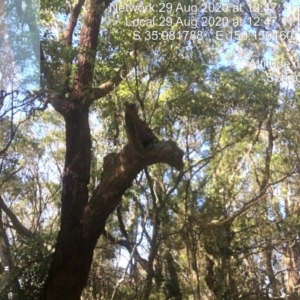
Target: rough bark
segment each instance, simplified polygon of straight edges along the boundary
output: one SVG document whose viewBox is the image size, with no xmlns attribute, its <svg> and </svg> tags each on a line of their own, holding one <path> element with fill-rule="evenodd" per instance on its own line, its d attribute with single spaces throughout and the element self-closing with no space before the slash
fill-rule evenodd
<svg viewBox="0 0 300 300">
<path fill-rule="evenodd" d="M 82 239 L 82 232 L 81 219 L 83 210 L 88 200 L 88 190 L 87 186 L 89 182 L 91 157 L 91 140 L 88 119 L 88 109 L 80 109 L 70 107 L 67 111 L 64 116 L 66 124 L 66 146 L 65 167 L 63 181 L 63 187 L 61 199 L 61 226 L 57 241 L 56 248 L 44 293 L 41 299 L 79 299 L 81 292 L 84 287 L 87 277 L 92 258 L 93 248 L 96 242 L 96 238 L 93 242 L 85 243 Z"/>
<path fill-rule="evenodd" d="M 180 170 L 183 166 L 182 158 L 184 154 L 173 141 L 159 141 L 155 139 L 152 143 L 145 146 L 136 131 L 136 126 L 130 126 L 142 121 L 138 118 L 136 109 L 132 110 L 132 106 L 127 106 L 125 114 L 126 124 L 128 137 L 129 143 L 118 153 L 111 153 L 104 158 L 103 178 L 88 201 L 88 186 L 89 181 L 91 158 L 91 142 L 87 108 L 70 104 L 65 110 L 64 116 L 66 124 L 66 145 L 65 172 L 63 180 L 61 226 L 57 241 L 56 247 L 47 282 L 41 299 L 54 300 L 79 300 L 82 291 L 86 283 L 92 259 L 94 248 L 98 239 L 104 232 L 105 221 L 118 205 L 122 195 L 130 185 L 132 181 L 145 167 L 155 163 L 166 163 Z M 149 131 L 149 127 L 144 129 Z"/>
<path fill-rule="evenodd" d="M 104 11 L 110 4 L 112 0 L 91 0 L 87 3 L 83 0 L 77 0 L 71 13 L 69 22 L 64 34 L 64 47 L 72 47 L 72 37 L 82 7 L 86 3 L 86 11 L 84 15 L 82 28 L 80 36 L 80 50 L 77 56 L 77 71 L 71 81 L 69 67 L 72 61 L 65 61 L 59 70 L 51 68 L 51 54 L 45 52 L 42 42 L 40 50 L 41 69 L 43 85 L 46 89 L 47 99 L 44 106 L 50 103 L 64 117 L 66 126 L 66 149 L 65 164 L 61 202 L 61 225 L 53 258 L 44 290 L 40 298 L 42 300 L 79 300 L 82 291 L 86 283 L 95 246 L 98 239 L 104 232 L 105 221 L 117 206 L 123 194 L 140 171 L 151 164 L 160 163 L 166 163 L 178 169 L 183 167 L 182 157 L 183 153 L 173 141 L 158 141 L 146 124 L 138 116 L 135 105 L 127 105 L 125 116 L 126 130 L 129 143 L 118 153 L 111 153 L 104 158 L 103 175 L 101 182 L 95 189 L 89 200 L 88 195 L 88 186 L 90 178 L 91 158 L 91 141 L 88 117 L 90 105 L 96 100 L 106 95 L 119 85 L 131 67 L 124 65 L 111 79 L 97 87 L 92 86 L 101 20 Z M 62 73 L 62 80 L 56 75 Z"/>
</svg>

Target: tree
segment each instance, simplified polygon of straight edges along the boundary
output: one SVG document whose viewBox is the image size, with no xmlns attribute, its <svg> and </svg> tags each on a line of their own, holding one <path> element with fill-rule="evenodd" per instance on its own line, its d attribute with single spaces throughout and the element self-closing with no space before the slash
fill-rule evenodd
<svg viewBox="0 0 300 300">
<path fill-rule="evenodd" d="M 109 6 L 110 1 L 91 0 L 85 13 L 80 36 L 79 51 L 76 61 L 77 69 L 71 73 L 72 58 L 68 58 L 60 69 L 55 70 L 50 65 L 45 49 L 41 43 L 41 66 L 47 90 L 44 97 L 64 117 L 66 129 L 66 152 L 62 191 L 61 224 L 54 254 L 44 291 L 40 299 L 79 299 L 86 282 L 92 260 L 94 248 L 98 239 L 104 232 L 105 221 L 118 205 L 122 196 L 138 173 L 144 168 L 155 163 L 166 163 L 179 170 L 183 167 L 182 159 L 183 153 L 172 141 L 158 141 L 144 121 L 140 120 L 136 107 L 132 105 L 127 105 L 125 116 L 128 144 L 118 153 L 111 153 L 105 156 L 101 183 L 95 188 L 89 200 L 88 185 L 90 181 L 91 155 L 91 137 L 89 125 L 89 110 L 94 101 L 105 96 L 117 86 L 128 72 L 130 66 L 124 66 L 108 81 L 97 87 L 90 86 L 93 80 L 101 19 L 105 9 Z M 60 46 L 64 49 L 71 49 L 72 45 L 74 32 L 84 1 L 78 1 L 72 10 L 70 19 Z M 57 77 L 65 83 L 58 86 Z"/>
</svg>

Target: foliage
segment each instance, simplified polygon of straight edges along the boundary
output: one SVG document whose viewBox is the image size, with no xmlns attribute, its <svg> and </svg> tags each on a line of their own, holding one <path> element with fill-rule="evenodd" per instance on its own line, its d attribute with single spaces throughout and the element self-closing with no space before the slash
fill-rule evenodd
<svg viewBox="0 0 300 300">
<path fill-rule="evenodd" d="M 66 43 L 64 34 L 70 15 L 79 1 L 60 2 L 41 0 L 41 15 L 42 78 L 40 90 L 18 94 L 13 91 L 5 96 L 0 103 L 0 262 L 0 293 L 3 300 L 13 296 L 17 299 L 38 299 L 46 280 L 62 216 L 61 194 L 67 190 L 65 176 L 70 166 L 64 160 L 66 142 L 64 132 L 69 112 L 80 102 L 81 107 L 90 101 L 91 154 L 90 180 L 88 186 L 88 205 L 107 174 L 104 167 L 107 155 L 128 152 L 128 130 L 125 123 L 125 103 L 137 103 L 141 118 L 159 139 L 175 141 L 184 151 L 184 167 L 180 172 L 162 163 L 144 167 L 123 194 L 116 209 L 105 221 L 105 229 L 96 244 L 86 286 L 82 293 L 82 299 L 250 299 L 299 299 L 299 272 L 299 82 L 270 82 L 270 76 L 297 75 L 299 46 L 289 38 L 267 39 L 266 32 L 280 35 L 289 30 L 295 33 L 296 15 L 275 0 L 275 9 L 269 9 L 265 1 L 230 1 L 231 5 L 241 5 L 241 10 L 235 12 L 231 9 L 219 12 L 197 11 L 198 27 L 185 26 L 186 32 L 202 31 L 202 38 L 137 40 L 127 23 L 139 18 L 168 18 L 172 25 L 167 24 L 136 28 L 144 38 L 148 32 L 178 31 L 181 27 L 175 22 L 180 17 L 191 20 L 191 14 L 174 10 L 179 4 L 190 5 L 189 1 L 172 1 L 173 9 L 169 12 L 120 12 L 116 14 L 108 7 L 101 16 L 101 24 L 95 49 L 82 48 L 83 39 L 81 30 L 90 9 L 88 2 L 84 3 L 78 17 L 71 46 Z M 231 33 L 235 39 L 216 39 L 219 28 L 215 23 L 204 27 L 204 20 L 208 17 L 225 20 L 241 20 L 239 25 L 224 26 L 224 32 Z M 102 83 L 108 83 L 118 77 L 118 73 L 121 78 L 108 93 L 96 99 Z M 82 62 L 91 66 L 84 70 L 94 70 L 82 89 L 80 81 Z M 272 55 L 272 60 L 289 62 L 289 67 L 270 66 L 266 63 Z M 143 1 L 143 7 L 149 4 L 163 7 L 160 1 Z M 265 65 L 253 66 L 252 60 L 265 60 Z M 248 39 L 241 39 L 240 31 L 248 31 Z M 13 86 L 15 78 L 8 78 L 7 86 Z M 252 24 L 259 16 L 261 22 L 259 27 Z M 260 7 L 259 11 L 250 10 L 251 5 Z M 71 204 L 70 216 L 76 214 Z M 96 208 L 105 212 L 106 206 Z M 195 1 L 198 6 L 207 2 Z M 265 38 L 254 39 L 257 34 Z M 75 246 L 84 248 L 82 242 Z M 119 0 L 118 5 L 128 4 Z M 118 172 L 123 173 L 121 164 Z M 244 61 L 236 63 L 243 56 Z"/>
</svg>

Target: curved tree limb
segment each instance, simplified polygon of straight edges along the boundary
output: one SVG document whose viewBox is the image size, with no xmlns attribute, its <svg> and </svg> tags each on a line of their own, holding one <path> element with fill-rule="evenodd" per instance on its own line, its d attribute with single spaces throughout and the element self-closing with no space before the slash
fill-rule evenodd
<svg viewBox="0 0 300 300">
<path fill-rule="evenodd" d="M 115 76 L 114 76 L 106 82 L 102 84 L 98 87 L 97 88 L 93 88 L 91 91 L 90 99 L 91 103 L 98 99 L 105 97 L 108 94 L 116 88 L 123 80 L 126 77 L 130 70 L 130 68 L 123 67 L 117 72 Z"/>
<path fill-rule="evenodd" d="M 110 153 L 104 158 L 103 171 L 103 176 L 101 181 L 94 191 L 89 201 L 85 207 L 81 222 L 83 227 L 85 238 L 89 239 L 91 235 L 99 235 L 103 233 L 105 221 L 118 205 L 124 192 L 128 189 L 131 183 L 138 174 L 141 171 L 146 167 L 156 163 L 165 163 L 179 170 L 183 169 L 183 152 L 174 141 L 158 141 L 152 132 L 143 121 L 138 118 L 136 106 L 127 104 L 125 114 L 126 131 L 129 142 L 119 153 Z M 147 144 L 144 143 L 146 138 Z"/>
</svg>

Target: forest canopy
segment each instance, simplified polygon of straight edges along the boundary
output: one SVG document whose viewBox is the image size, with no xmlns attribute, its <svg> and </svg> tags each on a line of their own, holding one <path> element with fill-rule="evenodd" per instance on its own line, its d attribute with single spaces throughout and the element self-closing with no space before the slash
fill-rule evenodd
<svg viewBox="0 0 300 300">
<path fill-rule="evenodd" d="M 0 5 L 0 52 L 2 57 L 0 75 L 0 299 L 41 300 L 105 300 L 109 299 L 228 300 L 300 299 L 300 173 L 300 59 L 300 8 L 297 0 L 157 1 L 90 0 L 34 1 L 4 0 Z"/>
</svg>

